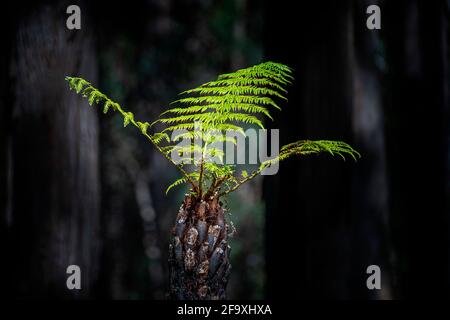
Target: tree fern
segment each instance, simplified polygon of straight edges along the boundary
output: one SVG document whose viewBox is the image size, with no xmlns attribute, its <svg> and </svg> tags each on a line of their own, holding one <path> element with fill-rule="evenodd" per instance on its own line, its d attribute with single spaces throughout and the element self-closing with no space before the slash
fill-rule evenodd
<svg viewBox="0 0 450 320">
<path fill-rule="evenodd" d="M 347 155 L 355 159 L 361 155 L 346 143 L 338 141 L 320 140 L 316 141 L 302 140 L 291 143 L 282 147 L 278 156 L 272 159 L 262 162 L 256 170 L 249 173 L 245 170 L 237 171 L 235 166 L 225 164 L 221 161 L 215 162 L 207 161 L 212 157 L 223 161 L 223 151 L 213 145 L 218 142 L 227 142 L 236 143 L 235 139 L 225 135 L 226 130 L 232 130 L 245 136 L 244 126 L 249 125 L 264 128 L 264 118 L 273 119 L 271 113 L 273 109 L 281 110 L 280 103 L 287 101 L 287 87 L 293 80 L 292 71 L 288 66 L 273 62 L 266 62 L 251 67 L 220 75 L 214 80 L 203 84 L 198 87 L 180 93 L 181 97 L 172 103 L 172 107 L 162 113 L 158 119 L 152 123 L 137 121 L 132 113 L 123 109 L 118 103 L 114 102 L 84 79 L 77 77 L 66 77 L 70 88 L 88 99 L 89 105 L 100 104 L 105 114 L 110 110 L 122 114 L 124 128 L 132 123 L 183 175 L 169 186 L 166 192 L 177 186 L 187 183 L 191 185 L 191 192 L 200 199 L 212 196 L 223 196 L 235 190 L 243 184 L 259 175 L 267 167 L 296 155 L 306 155 L 326 153 L 343 158 Z M 192 154 L 201 155 L 192 162 L 194 165 L 187 169 L 185 164 L 175 162 L 170 155 L 174 152 L 178 153 L 182 160 L 189 160 Z M 175 143 L 181 139 L 196 139 L 201 140 L 203 147 L 194 145 L 180 146 Z M 154 128 L 157 123 L 165 126 L 161 131 L 150 134 L 148 128 Z"/>
</svg>

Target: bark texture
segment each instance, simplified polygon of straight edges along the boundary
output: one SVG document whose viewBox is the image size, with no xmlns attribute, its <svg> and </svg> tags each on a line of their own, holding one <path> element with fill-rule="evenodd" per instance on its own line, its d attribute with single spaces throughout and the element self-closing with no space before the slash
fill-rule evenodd
<svg viewBox="0 0 450 320">
<path fill-rule="evenodd" d="M 226 287 L 228 282 L 231 266 L 229 259 L 230 249 L 228 242 L 228 226 L 225 221 L 224 210 L 217 198 L 211 197 L 208 201 L 198 200 L 192 196 L 187 196 L 180 208 L 172 233 L 173 239 L 169 247 L 170 253 L 169 260 L 170 282 L 170 298 L 177 300 L 211 300 L 226 299 Z"/>
</svg>

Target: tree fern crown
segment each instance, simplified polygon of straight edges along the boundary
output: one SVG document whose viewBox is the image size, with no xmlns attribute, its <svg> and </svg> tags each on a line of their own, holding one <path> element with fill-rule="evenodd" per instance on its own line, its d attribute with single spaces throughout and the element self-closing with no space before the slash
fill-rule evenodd
<svg viewBox="0 0 450 320">
<path fill-rule="evenodd" d="M 180 98 L 172 103 L 170 108 L 161 114 L 157 120 L 151 123 L 137 121 L 132 113 L 123 109 L 118 103 L 114 102 L 84 79 L 77 77 L 66 77 L 70 88 L 87 99 L 90 105 L 97 104 L 102 106 L 104 114 L 111 110 L 122 114 L 124 126 L 133 125 L 146 137 L 167 160 L 177 167 L 183 176 L 169 186 L 166 192 L 179 185 L 186 183 L 190 184 L 192 193 L 201 198 L 225 195 L 235 190 L 241 185 L 259 175 L 265 168 L 294 155 L 307 155 L 325 152 L 344 158 L 348 155 L 355 159 L 361 155 L 349 145 L 341 141 L 320 140 L 316 141 L 302 140 L 285 145 L 281 148 L 278 156 L 262 162 L 253 172 L 249 173 L 245 170 L 237 171 L 234 165 L 225 164 L 223 149 L 216 147 L 217 143 L 236 143 L 236 138 L 224 134 L 231 130 L 245 136 L 245 128 L 251 126 L 264 129 L 264 117 L 273 120 L 271 113 L 275 109 L 281 110 L 280 103 L 287 102 L 287 87 L 293 80 L 291 68 L 280 63 L 265 62 L 260 64 L 233 72 L 220 75 L 215 80 L 207 82 L 195 88 L 180 93 Z M 182 160 L 192 160 L 191 155 L 196 154 L 191 165 L 175 161 L 172 156 L 174 152 L 180 155 Z M 182 145 L 177 142 L 183 139 L 201 141 L 200 145 L 193 143 Z M 148 132 L 151 127 L 153 134 Z M 216 161 L 207 161 L 212 158 Z"/>
</svg>

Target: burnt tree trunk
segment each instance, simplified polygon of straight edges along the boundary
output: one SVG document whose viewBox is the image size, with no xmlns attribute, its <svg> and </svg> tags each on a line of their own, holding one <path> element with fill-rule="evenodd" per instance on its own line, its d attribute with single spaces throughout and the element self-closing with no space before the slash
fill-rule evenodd
<svg viewBox="0 0 450 320">
<path fill-rule="evenodd" d="M 217 198 L 212 198 L 208 201 L 199 200 L 192 196 L 187 196 L 181 206 L 172 233 L 173 239 L 169 247 L 170 298 L 177 300 L 214 300 L 226 298 L 226 289 L 231 269 L 231 265 L 229 260 L 230 250 L 228 243 L 228 226 L 225 221 L 224 209 Z"/>
</svg>

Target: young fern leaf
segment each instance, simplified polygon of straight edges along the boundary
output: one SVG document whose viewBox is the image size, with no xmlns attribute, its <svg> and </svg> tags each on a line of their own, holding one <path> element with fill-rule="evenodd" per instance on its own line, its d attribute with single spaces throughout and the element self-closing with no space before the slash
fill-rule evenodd
<svg viewBox="0 0 450 320">
<path fill-rule="evenodd" d="M 166 194 L 167 195 L 170 190 L 175 187 L 183 184 L 187 182 L 187 181 L 185 177 L 181 177 L 183 178 L 178 179 L 168 186 L 165 192 Z"/>
<path fill-rule="evenodd" d="M 137 124 L 143 134 L 145 134 L 146 133 L 148 128 L 150 124 L 147 122 L 141 123 L 143 122 L 137 121 Z"/>
<path fill-rule="evenodd" d="M 176 180 L 171 184 L 167 187 L 166 192 L 165 191 L 166 195 L 167 195 L 169 191 L 173 188 L 177 186 L 179 186 L 187 182 L 187 181 L 186 177 L 183 177 Z M 198 178 L 199 176 L 197 172 L 192 172 L 190 173 L 189 174 L 189 178 L 190 176 L 193 180 L 198 181 Z"/>
<path fill-rule="evenodd" d="M 238 130 L 244 132 L 243 127 L 237 124 L 251 124 L 264 128 L 263 123 L 257 116 L 264 116 L 273 119 L 268 108 L 280 109 L 275 99 L 286 100 L 286 90 L 283 86 L 292 80 L 291 69 L 281 64 L 267 62 L 255 66 L 219 76 L 217 80 L 205 83 L 196 88 L 184 91 L 180 94 L 186 96 L 173 102 L 179 106 L 163 112 L 155 123 L 161 123 L 171 125 L 164 131 L 194 130 L 193 122 L 198 121 L 202 123 L 202 131 L 207 132 L 213 129 L 224 130 Z M 171 113 L 177 116 L 166 116 Z M 224 126 L 218 128 L 220 124 Z M 236 127 L 229 127 L 231 125 Z"/>
</svg>

